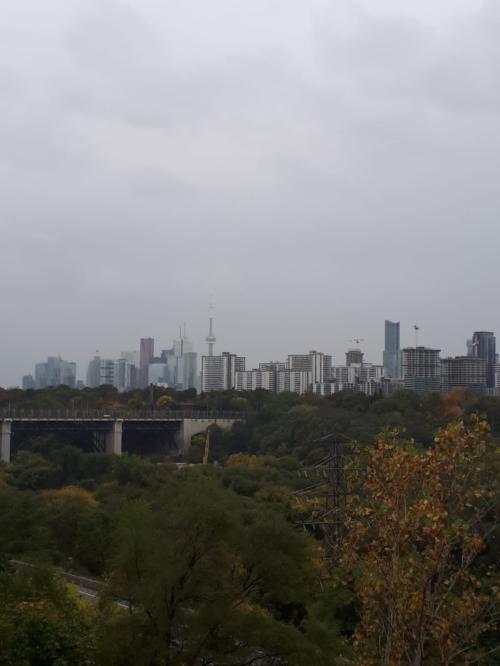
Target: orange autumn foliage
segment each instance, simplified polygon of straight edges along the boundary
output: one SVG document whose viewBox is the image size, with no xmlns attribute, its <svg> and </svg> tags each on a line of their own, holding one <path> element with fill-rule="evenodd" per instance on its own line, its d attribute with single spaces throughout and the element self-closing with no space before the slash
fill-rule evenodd
<svg viewBox="0 0 500 666">
<path fill-rule="evenodd" d="M 60 489 L 44 491 L 39 494 L 40 498 L 44 501 L 47 506 L 53 508 L 70 503 L 78 504 L 82 506 L 91 508 L 96 507 L 98 503 L 92 493 L 76 486 L 66 486 Z"/>
<path fill-rule="evenodd" d="M 493 449 L 487 424 L 476 419 L 468 427 L 462 422 L 451 423 L 436 436 L 434 447 L 420 452 L 412 444 L 404 446 L 394 431 L 381 435 L 371 450 L 356 491 L 349 496 L 344 538 L 336 571 L 339 584 L 351 586 L 359 602 L 360 620 L 354 633 L 353 648 L 358 662 L 364 665 L 435 664 L 468 663 L 463 656 L 474 650 L 478 637 L 493 626 L 493 607 L 498 601 L 498 587 L 476 576 L 473 565 L 484 550 L 496 498 L 496 486 L 489 462 Z"/>
</svg>

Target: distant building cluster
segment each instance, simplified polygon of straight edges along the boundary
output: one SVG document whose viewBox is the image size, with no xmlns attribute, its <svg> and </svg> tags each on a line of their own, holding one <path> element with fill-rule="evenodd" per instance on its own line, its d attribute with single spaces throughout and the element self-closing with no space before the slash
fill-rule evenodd
<svg viewBox="0 0 500 666">
<path fill-rule="evenodd" d="M 121 392 L 136 388 L 145 388 L 151 384 L 183 390 L 194 388 L 199 390 L 198 356 L 187 336 L 185 331 L 179 334 L 179 338 L 174 340 L 171 348 L 161 350 L 159 355 L 155 357 L 155 342 L 153 338 L 144 338 L 140 340 L 139 351 L 123 351 L 118 358 L 103 358 L 97 353 L 88 365 L 85 382 L 76 382 L 76 363 L 69 363 L 57 357 L 49 357 L 48 362 L 35 365 L 35 375 L 27 375 L 23 377 L 22 384 L 23 389 L 37 389 L 51 386 L 64 385 L 79 388 L 87 387 L 94 388 L 104 385 L 113 386 Z"/>
<path fill-rule="evenodd" d="M 48 357 L 47 361 L 35 365 L 34 375 L 27 375 L 23 377 L 22 382 L 23 389 L 40 389 L 52 386 L 66 385 L 74 389 L 77 385 L 76 374 L 76 363 L 64 361 L 59 357 Z"/>
<path fill-rule="evenodd" d="M 331 355 L 314 350 L 301 354 L 289 354 L 285 360 L 259 363 L 257 368 L 247 369 L 245 357 L 229 352 L 214 354 L 216 339 L 211 316 L 206 340 L 208 354 L 201 357 L 201 367 L 185 328 L 173 342 L 171 347 L 156 354 L 154 338 L 141 338 L 138 351 L 122 352 L 119 358 L 103 358 L 97 353 L 89 363 L 85 383 L 76 381 L 76 364 L 57 357 L 49 357 L 46 362 L 37 364 L 33 375 L 24 376 L 22 384 L 24 389 L 41 388 L 65 384 L 71 387 L 111 385 L 122 391 L 156 385 L 182 390 L 194 388 L 204 393 L 224 390 L 252 391 L 263 389 L 273 393 L 291 392 L 299 394 L 312 393 L 326 397 L 345 390 L 372 395 L 380 393 L 388 395 L 399 389 L 407 389 L 422 395 L 430 391 L 447 392 L 454 388 L 464 388 L 483 395 L 500 395 L 500 368 L 496 351 L 496 340 L 493 332 L 477 331 L 466 341 L 466 355 L 441 359 L 440 349 L 418 346 L 400 348 L 400 322 L 385 321 L 385 345 L 381 365 L 365 362 L 363 353 L 359 346 L 360 340 L 355 340 L 357 346 L 347 350 L 344 365 L 334 364 Z"/>
<path fill-rule="evenodd" d="M 379 393 L 388 395 L 397 390 L 408 389 L 422 396 L 429 391 L 447 392 L 456 387 L 467 389 L 482 394 L 500 394 L 500 367 L 497 363 L 494 333 L 488 332 L 475 332 L 467 344 L 467 356 L 440 359 L 440 350 L 420 346 L 400 348 L 400 323 L 385 320 L 385 345 L 382 365 L 364 362 L 364 353 L 358 347 L 347 350 L 344 365 L 334 365 L 330 355 L 313 350 L 305 354 L 290 354 L 286 360 L 260 363 L 258 368 L 246 369 L 246 358 L 227 352 L 215 356 L 213 352 L 216 339 L 213 332 L 213 322 L 210 318 L 209 334 L 206 339 L 209 354 L 202 357 L 201 380 L 201 391 L 206 392 L 220 390 L 254 391 L 261 388 L 275 393 L 290 392 L 301 394 L 309 392 L 324 396 L 347 390 L 372 395 Z"/>
</svg>

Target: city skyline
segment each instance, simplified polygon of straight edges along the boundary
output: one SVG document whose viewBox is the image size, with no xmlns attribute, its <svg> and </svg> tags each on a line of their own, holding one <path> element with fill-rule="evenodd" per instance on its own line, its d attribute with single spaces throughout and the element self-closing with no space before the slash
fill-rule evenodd
<svg viewBox="0 0 500 666">
<path fill-rule="evenodd" d="M 170 343 L 166 339 L 150 336 L 142 338 L 135 342 L 137 349 L 130 351 L 115 351 L 107 355 L 95 350 L 94 356 L 84 361 L 81 368 L 76 361 L 76 380 L 84 384 L 88 383 L 88 372 L 93 359 L 99 358 L 105 361 L 109 359 L 126 359 L 131 361 L 130 356 L 136 355 L 137 380 L 139 387 L 147 385 L 142 377 L 147 376 L 149 362 L 155 358 L 158 362 Z M 283 361 L 298 353 L 303 355 L 306 349 L 313 349 L 313 345 L 304 345 L 301 350 L 291 351 L 284 346 L 276 355 L 263 356 L 254 360 L 236 345 L 231 345 L 227 348 L 219 348 L 216 337 L 205 336 L 200 348 L 196 346 L 192 338 L 187 335 L 187 326 L 185 321 L 182 326 L 178 325 L 179 337 L 170 338 L 174 348 L 185 340 L 188 345 L 187 351 L 194 352 L 194 356 L 198 358 L 197 365 L 199 373 L 202 368 L 202 358 L 210 355 L 211 351 L 217 356 L 226 352 L 241 356 L 246 360 L 247 369 L 256 368 L 265 363 L 276 361 Z M 404 335 L 400 338 L 401 323 L 385 319 L 384 324 L 384 343 L 377 356 L 372 357 L 366 353 L 365 339 L 351 338 L 340 355 L 330 354 L 333 366 L 344 366 L 352 362 L 358 362 L 357 355 L 361 353 L 361 362 L 383 367 L 385 358 L 384 347 L 387 343 L 388 331 L 396 328 L 401 352 L 406 348 L 414 348 L 417 340 L 415 331 L 418 330 L 418 347 L 431 349 L 434 345 L 429 345 L 422 339 L 420 326 L 412 325 L 413 342 L 405 343 Z M 440 346 L 440 359 L 464 357 L 469 352 L 475 355 L 478 348 L 478 342 L 471 346 L 472 333 L 468 333 L 464 336 L 462 348 L 456 354 L 448 353 L 444 344 Z M 216 327 L 213 309 L 210 308 L 208 323 L 209 331 Z M 148 360 L 141 360 L 141 351 L 146 344 Z M 29 370 L 20 377 L 34 376 L 34 370 Z M 145 375 L 141 375 L 141 364 L 145 363 Z M 49 355 L 48 358 L 61 359 L 61 355 Z M 485 335 L 492 335 L 494 348 L 495 331 Z M 325 349 L 322 353 L 329 354 L 330 349 Z M 474 336 L 486 334 L 474 332 Z M 41 362 L 38 358 L 33 367 Z M 11 386 L 21 385 L 19 381 Z M 404 333 L 404 321 L 402 329 Z M 390 372 L 386 376 L 392 376 Z M 0 387 L 2 382 L 0 376 Z"/>
</svg>

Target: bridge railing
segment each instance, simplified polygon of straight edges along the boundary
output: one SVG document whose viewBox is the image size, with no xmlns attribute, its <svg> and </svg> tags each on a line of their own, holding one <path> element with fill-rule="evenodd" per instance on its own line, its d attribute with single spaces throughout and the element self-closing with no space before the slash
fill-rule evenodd
<svg viewBox="0 0 500 666">
<path fill-rule="evenodd" d="M 163 420 L 203 419 L 210 420 L 224 419 L 241 420 L 245 415 L 241 412 L 226 411 L 178 410 L 139 410 L 113 409 L 109 410 L 87 409 L 37 409 L 15 408 L 0 409 L 0 419 L 36 419 L 43 420 L 50 419 L 89 420 L 112 419 Z"/>
</svg>

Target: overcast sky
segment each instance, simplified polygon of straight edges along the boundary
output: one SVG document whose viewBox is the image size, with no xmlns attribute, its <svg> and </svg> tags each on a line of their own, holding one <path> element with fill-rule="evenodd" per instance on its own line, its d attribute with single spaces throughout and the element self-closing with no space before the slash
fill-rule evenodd
<svg viewBox="0 0 500 666">
<path fill-rule="evenodd" d="M 215 301 L 217 348 L 248 356 L 249 364 L 315 349 L 331 353 L 340 364 L 352 338 L 362 337 L 367 360 L 381 362 L 384 318 L 401 321 L 402 344 L 413 343 L 413 323 L 421 325 L 420 343 L 441 348 L 445 354 L 464 353 L 466 337 L 476 329 L 500 330 L 499 287 L 500 218 L 500 3 L 493 0 L 159 0 L 5 0 L 0 3 L 0 385 L 13 385 L 49 354 L 77 361 L 80 378 L 96 348 L 107 358 L 137 347 L 140 336 L 154 336 L 159 350 L 169 346 L 183 320 L 199 352 L 204 351 L 210 293 Z"/>
</svg>

